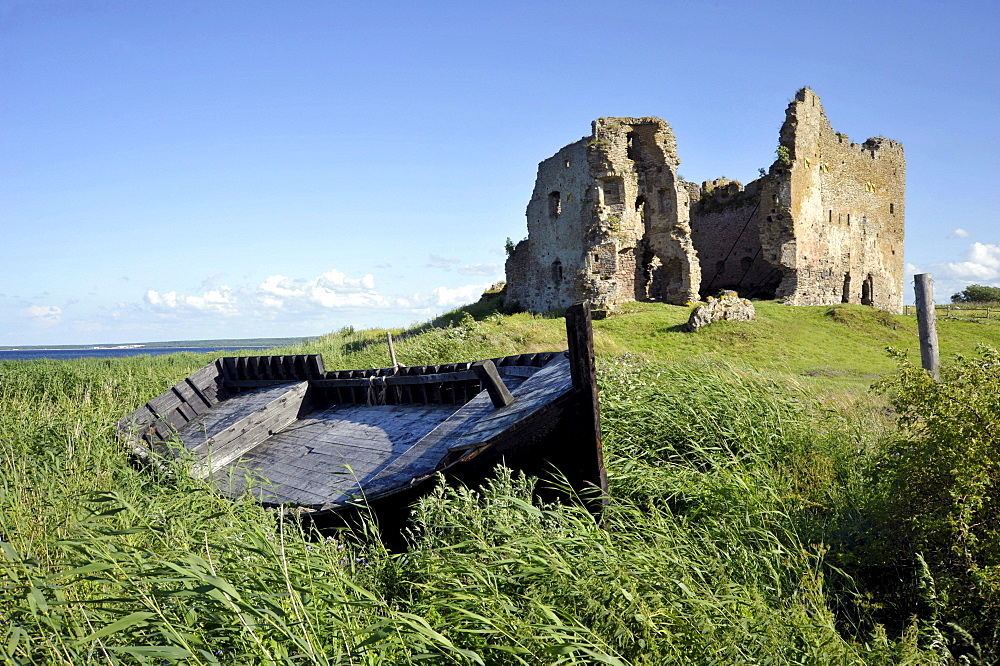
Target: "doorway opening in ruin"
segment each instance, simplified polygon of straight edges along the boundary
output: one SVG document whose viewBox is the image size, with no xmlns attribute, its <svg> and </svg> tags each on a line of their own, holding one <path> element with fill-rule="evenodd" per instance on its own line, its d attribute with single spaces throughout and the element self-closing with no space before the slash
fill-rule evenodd
<svg viewBox="0 0 1000 666">
<path fill-rule="evenodd" d="M 668 257 L 661 260 L 660 265 L 655 267 L 652 273 L 652 278 L 649 291 L 651 300 L 656 300 L 669 303 L 680 304 L 686 301 L 688 297 L 687 292 L 683 287 L 684 274 L 682 261 L 676 257 Z"/>
<path fill-rule="evenodd" d="M 776 298 L 777 291 L 784 277 L 783 271 L 777 267 L 773 267 L 765 275 L 760 275 L 763 269 L 759 269 L 749 282 L 745 276 L 743 282 L 737 290 L 741 297 L 754 299 L 769 300 Z"/>
<path fill-rule="evenodd" d="M 650 248 L 647 241 L 643 240 L 638 245 L 635 250 L 636 263 L 635 268 L 634 291 L 634 297 L 636 301 L 645 301 L 654 299 L 653 285 L 656 271 L 659 266 L 659 262 Z"/>
<path fill-rule="evenodd" d="M 558 191 L 549 192 L 548 199 L 548 214 L 550 218 L 557 218 L 561 213 L 561 193 Z"/>
<path fill-rule="evenodd" d="M 552 265 L 552 278 L 557 284 L 561 282 L 563 278 L 563 268 L 560 260 L 555 260 Z"/>
<path fill-rule="evenodd" d="M 862 291 L 861 304 L 863 305 L 872 306 L 874 301 L 873 284 L 873 278 L 871 274 L 868 274 L 862 285 Z"/>
<path fill-rule="evenodd" d="M 850 273 L 848 272 L 844 274 L 844 278 L 842 292 L 842 303 L 850 303 L 850 290 L 851 280 Z"/>
</svg>

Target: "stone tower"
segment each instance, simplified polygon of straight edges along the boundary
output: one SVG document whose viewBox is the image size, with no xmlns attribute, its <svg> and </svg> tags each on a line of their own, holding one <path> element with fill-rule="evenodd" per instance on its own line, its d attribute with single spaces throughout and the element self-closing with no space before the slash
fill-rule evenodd
<svg viewBox="0 0 1000 666">
<path fill-rule="evenodd" d="M 700 279 L 688 222 L 688 193 L 677 176 L 676 141 L 668 124 L 657 118 L 601 118 L 593 122 L 591 135 L 567 146 L 540 164 L 534 191 L 527 208 L 528 238 L 517 245 L 507 262 L 508 299 L 534 311 L 543 312 L 589 298 L 596 308 L 609 308 L 621 302 L 652 299 L 681 304 L 696 297 Z"/>
<path fill-rule="evenodd" d="M 803 87 L 789 105 L 779 137 L 778 157 L 765 176 L 744 187 L 737 182 L 723 179 L 691 186 L 691 225 L 701 267 L 703 297 L 726 287 L 748 297 L 777 298 L 793 305 L 825 305 L 844 302 L 866 304 L 894 313 L 902 312 L 905 190 L 905 162 L 902 145 L 884 138 L 871 138 L 861 144 L 851 143 L 846 135 L 833 131 L 817 94 Z"/>
</svg>

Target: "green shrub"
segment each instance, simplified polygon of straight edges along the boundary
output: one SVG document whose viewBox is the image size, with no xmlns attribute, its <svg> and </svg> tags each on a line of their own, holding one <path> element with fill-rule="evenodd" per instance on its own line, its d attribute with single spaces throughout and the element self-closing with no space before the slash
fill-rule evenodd
<svg viewBox="0 0 1000 666">
<path fill-rule="evenodd" d="M 885 563 L 914 571 L 897 589 L 898 604 L 908 606 L 925 621 L 925 638 L 932 641 L 939 633 L 956 653 L 975 652 L 969 645 L 972 639 L 995 659 L 1000 658 L 1000 353 L 984 346 L 976 357 L 958 357 L 955 363 L 943 371 L 942 382 L 935 382 L 927 372 L 910 364 L 899 354 L 901 369 L 897 374 L 883 380 L 880 387 L 891 392 L 891 403 L 899 416 L 900 436 L 890 445 L 873 470 L 873 486 L 882 486 L 883 496 L 881 535 L 874 548 Z"/>
</svg>

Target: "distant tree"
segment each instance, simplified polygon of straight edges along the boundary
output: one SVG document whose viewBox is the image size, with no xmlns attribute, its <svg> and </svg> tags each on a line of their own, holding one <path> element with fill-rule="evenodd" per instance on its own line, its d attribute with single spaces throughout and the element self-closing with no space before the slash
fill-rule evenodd
<svg viewBox="0 0 1000 666">
<path fill-rule="evenodd" d="M 951 300 L 956 303 L 985 302 L 1000 302 L 1000 287 L 995 287 L 973 284 L 968 286 L 961 292 L 952 295 Z"/>
</svg>

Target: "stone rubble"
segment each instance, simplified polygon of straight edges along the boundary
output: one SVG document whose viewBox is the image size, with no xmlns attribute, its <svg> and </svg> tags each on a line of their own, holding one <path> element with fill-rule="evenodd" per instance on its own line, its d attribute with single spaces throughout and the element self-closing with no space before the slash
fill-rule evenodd
<svg viewBox="0 0 1000 666">
<path fill-rule="evenodd" d="M 731 290 L 723 290 L 717 298 L 710 296 L 695 308 L 685 326 L 685 330 L 692 331 L 720 320 L 741 321 L 756 321 L 756 315 L 753 303 L 748 299 L 740 298 L 736 292 Z"/>
</svg>

